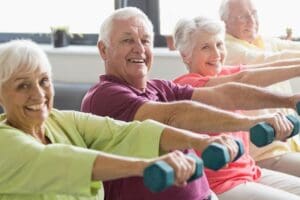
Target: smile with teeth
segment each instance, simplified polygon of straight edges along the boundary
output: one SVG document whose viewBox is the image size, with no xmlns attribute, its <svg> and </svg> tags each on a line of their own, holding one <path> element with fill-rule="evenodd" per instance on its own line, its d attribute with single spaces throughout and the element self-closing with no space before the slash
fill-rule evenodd
<svg viewBox="0 0 300 200">
<path fill-rule="evenodd" d="M 39 104 L 28 106 L 25 107 L 30 110 L 37 111 L 41 110 L 46 106 L 43 102 L 43 104 Z"/>
<path fill-rule="evenodd" d="M 128 59 L 129 62 L 138 63 L 143 63 L 146 61 L 143 59 Z"/>
</svg>

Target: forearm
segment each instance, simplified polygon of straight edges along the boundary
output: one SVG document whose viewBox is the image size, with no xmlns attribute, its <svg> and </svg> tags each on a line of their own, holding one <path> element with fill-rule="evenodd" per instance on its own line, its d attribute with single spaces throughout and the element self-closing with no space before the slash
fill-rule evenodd
<svg viewBox="0 0 300 200">
<path fill-rule="evenodd" d="M 299 65 L 300 63 L 300 59 L 298 58 L 292 58 L 288 59 L 278 59 L 274 61 L 263 63 L 254 64 L 250 65 L 245 65 L 246 68 L 256 68 L 273 67 L 278 67 L 294 65 Z"/>
<path fill-rule="evenodd" d="M 228 83 L 215 87 L 207 88 L 203 88 L 199 91 L 195 90 L 193 94 L 192 99 L 198 101 L 218 107 L 228 110 L 249 110 L 253 109 L 276 108 L 293 108 L 294 110 L 295 105 L 293 101 L 293 96 L 281 94 L 273 92 L 266 89 L 257 87 L 255 86 L 237 83 Z"/>
<path fill-rule="evenodd" d="M 175 128 L 170 126 L 167 126 L 164 130 L 161 136 L 160 143 L 160 149 L 163 151 L 167 152 L 176 149 L 181 150 L 190 148 L 194 148 L 197 146 L 201 148 L 203 149 L 196 149 L 201 150 L 202 150 L 207 147 L 208 143 L 209 145 L 210 138 L 208 135 L 204 134 L 196 134 L 186 130 L 182 129 Z"/>
<path fill-rule="evenodd" d="M 149 164 L 146 160 L 134 158 L 124 157 L 108 154 L 100 152 L 94 163 L 92 174 L 92 180 L 98 181 L 100 180 L 102 181 L 115 179 L 123 177 L 136 176 L 142 176 L 143 171 L 145 167 Z"/>
<path fill-rule="evenodd" d="M 207 105 L 199 103 L 193 102 L 195 103 L 189 102 L 183 102 L 175 107 L 174 106 L 173 112 L 167 124 L 174 127 L 186 129 L 194 132 L 205 133 L 211 133 L 233 131 L 247 130 L 251 127 L 260 121 L 258 118 L 253 118 L 246 116 L 223 110 Z"/>
<path fill-rule="evenodd" d="M 243 71 L 238 74 L 236 74 L 237 79 L 233 81 L 237 82 L 254 85 L 263 87 L 271 85 L 275 83 L 287 80 L 295 77 L 300 76 L 300 65 L 295 65 L 297 66 L 290 66 L 272 67 L 268 67 L 256 69 L 247 69 Z"/>
</svg>

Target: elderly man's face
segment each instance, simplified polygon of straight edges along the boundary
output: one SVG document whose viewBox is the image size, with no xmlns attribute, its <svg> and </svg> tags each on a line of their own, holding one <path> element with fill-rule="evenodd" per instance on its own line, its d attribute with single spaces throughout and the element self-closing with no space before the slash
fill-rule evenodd
<svg viewBox="0 0 300 200">
<path fill-rule="evenodd" d="M 257 15 L 257 11 L 251 1 L 245 0 L 236 0 L 231 3 L 230 8 L 229 16 L 227 21 L 225 21 L 226 25 L 226 31 L 233 36 L 242 40 L 245 40 L 251 43 L 254 41 L 257 36 L 258 28 L 259 24 Z"/>
<path fill-rule="evenodd" d="M 130 18 L 125 20 L 114 20 L 113 26 L 110 37 L 110 42 L 108 46 L 98 44 L 102 58 L 104 59 L 106 68 L 108 74 L 112 74 L 133 85 L 141 80 L 145 80 L 148 72 L 152 65 L 153 55 L 152 56 L 153 42 L 151 37 L 151 33 L 148 29 L 144 21 L 138 18 Z"/>
<path fill-rule="evenodd" d="M 23 129 L 30 129 L 36 126 L 36 127 L 41 126 L 48 116 L 51 109 L 53 105 L 53 88 L 50 76 L 48 73 L 39 69 L 32 73 L 28 73 L 24 68 L 23 70 L 19 71 L 12 75 L 12 77 L 5 82 L 2 87 L 0 99 L 1 103 L 4 108 L 7 115 L 7 119 L 9 123 L 18 128 Z"/>
<path fill-rule="evenodd" d="M 186 62 L 189 66 L 191 73 L 196 73 L 200 74 L 204 76 L 214 76 L 218 74 L 222 69 L 222 68 L 226 54 L 226 51 L 224 43 L 224 34 L 214 34 L 203 32 L 198 32 L 192 37 L 194 38 L 195 46 L 192 52 L 191 56 Z"/>
</svg>

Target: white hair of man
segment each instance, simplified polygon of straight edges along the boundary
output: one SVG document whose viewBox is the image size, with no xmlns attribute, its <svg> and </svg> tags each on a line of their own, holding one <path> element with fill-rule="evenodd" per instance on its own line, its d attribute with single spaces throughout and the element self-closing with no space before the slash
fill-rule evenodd
<svg viewBox="0 0 300 200">
<path fill-rule="evenodd" d="M 229 17 L 230 5 L 230 0 L 223 0 L 220 5 L 219 10 L 219 15 L 221 20 L 226 21 L 227 21 Z"/>
<path fill-rule="evenodd" d="M 126 7 L 115 10 L 112 15 L 105 19 L 101 26 L 98 41 L 103 41 L 105 45 L 109 45 L 109 41 L 111 32 L 113 26 L 114 20 L 125 20 L 131 18 L 139 18 L 143 20 L 144 20 L 147 29 L 150 35 L 152 42 L 153 40 L 154 34 L 153 29 L 153 25 L 152 23 L 145 13 L 139 9 L 135 7 Z"/>
<path fill-rule="evenodd" d="M 1 44 L 0 45 L 0 89 L 2 88 L 2 84 L 8 80 L 15 73 L 23 69 L 27 70 L 29 72 L 33 72 L 38 69 L 46 70 L 51 77 L 51 66 L 46 54 L 37 44 L 29 40 L 14 40 Z"/>
<path fill-rule="evenodd" d="M 254 2 L 251 0 L 222 0 L 222 1 L 219 8 L 219 15 L 221 20 L 226 22 L 227 21 L 229 20 L 231 9 L 232 4 L 234 4 L 238 3 L 240 5 L 243 3 L 249 3 L 249 2 L 256 7 Z"/>
<path fill-rule="evenodd" d="M 185 19 L 179 20 L 175 27 L 174 36 L 175 47 L 179 50 L 180 53 L 184 54 L 188 58 L 191 56 L 196 43 L 195 40 L 196 40 L 195 36 L 196 32 L 198 37 L 199 37 L 199 33 L 208 33 L 212 35 L 223 34 L 225 37 L 225 26 L 223 21 L 216 19 L 209 18 L 202 16 L 201 16 L 191 19 Z"/>
</svg>

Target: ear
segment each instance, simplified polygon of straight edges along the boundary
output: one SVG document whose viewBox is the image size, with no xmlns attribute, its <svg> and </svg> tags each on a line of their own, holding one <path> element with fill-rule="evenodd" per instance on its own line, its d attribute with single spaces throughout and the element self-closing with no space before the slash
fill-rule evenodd
<svg viewBox="0 0 300 200">
<path fill-rule="evenodd" d="M 189 57 L 184 53 L 180 52 L 183 62 L 188 65 L 190 62 Z"/>
<path fill-rule="evenodd" d="M 99 53 L 103 60 L 106 60 L 106 51 L 107 49 L 103 41 L 102 40 L 98 42 L 97 45 Z"/>
</svg>

